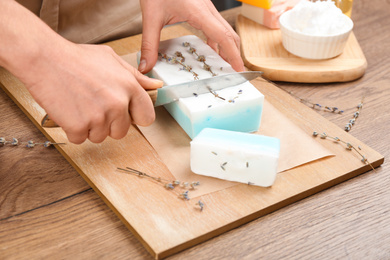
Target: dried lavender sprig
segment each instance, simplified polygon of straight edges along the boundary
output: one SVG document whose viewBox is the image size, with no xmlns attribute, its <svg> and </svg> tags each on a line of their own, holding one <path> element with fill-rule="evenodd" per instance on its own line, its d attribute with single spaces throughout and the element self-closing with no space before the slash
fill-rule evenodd
<svg viewBox="0 0 390 260">
<path fill-rule="evenodd" d="M 189 47 L 189 52 L 196 55 L 197 57 L 197 61 L 201 62 L 203 63 L 203 67 L 205 70 L 210 72 L 212 76 L 217 76 L 217 74 L 212 71 L 211 66 L 206 63 L 206 57 L 203 55 L 199 55 L 194 47 L 193 48 L 189 42 L 183 42 L 183 46 L 185 47 Z"/>
<path fill-rule="evenodd" d="M 33 148 L 37 145 L 42 145 L 47 148 L 55 144 L 61 145 L 65 145 L 67 143 L 53 143 L 49 141 L 46 141 L 42 143 L 35 143 L 34 141 L 30 140 L 26 142 L 21 142 L 16 138 L 12 138 L 12 141 L 7 141 L 4 137 L 0 137 L 0 146 L 4 146 L 8 144 L 14 146 L 25 145 L 25 147 L 29 148 Z"/>
<path fill-rule="evenodd" d="M 201 213 L 203 211 L 205 204 L 200 200 L 195 204 L 199 206 Z"/>
<path fill-rule="evenodd" d="M 354 150 L 360 157 L 362 157 L 361 161 L 365 164 L 370 166 L 375 173 L 375 169 L 365 156 L 360 152 L 359 151 L 361 149 L 359 145 L 359 150 L 357 148 L 356 150 L 355 146 L 348 142 L 344 141 L 337 137 L 332 137 L 325 133 L 319 134 L 318 132 L 314 131 L 312 135 L 315 137 L 316 137 L 319 135 L 321 139 L 331 139 L 336 142 L 339 143 L 339 142 L 345 144 L 346 146 L 346 150 L 350 151 Z"/>
<path fill-rule="evenodd" d="M 227 100 L 226 99 L 220 96 L 217 92 L 213 90 L 209 87 L 207 87 L 210 93 L 214 95 L 214 96 L 223 100 Z M 240 95 L 244 92 L 241 90 L 239 90 L 237 94 L 237 96 L 235 96 L 235 97 L 228 100 L 229 103 L 235 103 L 235 100 L 240 97 L 238 96 Z M 208 108 L 212 107 L 212 105 L 208 105 Z M 197 95 L 196 93 L 196 96 L 194 92 L 194 94 L 196 97 Z"/>
<path fill-rule="evenodd" d="M 290 91 L 285 91 L 287 92 L 294 97 L 298 99 L 301 103 L 305 104 L 313 109 L 318 110 L 340 114 L 341 114 L 345 111 L 344 110 L 340 110 L 338 107 L 332 106 L 325 106 L 318 103 L 314 103 L 307 99 L 302 98 L 297 96 Z"/>
<path fill-rule="evenodd" d="M 361 101 L 357 106 L 357 110 L 354 112 L 353 117 L 353 118 L 349 120 L 349 121 L 345 126 L 344 130 L 347 132 L 349 132 L 354 124 L 355 124 L 355 122 L 359 116 L 363 106 L 364 100 L 364 95 Z"/>
<path fill-rule="evenodd" d="M 211 93 L 216 97 L 222 99 L 222 100 L 226 100 L 226 99 L 218 95 L 220 94 L 217 93 L 209 87 L 207 87 L 210 92 Z"/>
<path fill-rule="evenodd" d="M 181 182 L 178 180 L 174 180 L 172 181 L 164 179 L 160 177 L 156 177 L 140 171 L 129 167 L 126 167 L 126 169 L 117 167 L 119 168 L 116 169 L 119 170 L 141 177 L 145 177 L 163 186 L 168 190 L 171 190 L 177 194 L 179 198 L 183 199 L 184 200 L 190 200 L 189 194 L 189 190 L 194 190 L 197 186 L 201 185 L 199 181 L 195 181 L 190 184 L 186 182 Z M 175 191 L 175 187 L 179 187 L 186 190 L 183 192 L 177 192 Z"/>
<path fill-rule="evenodd" d="M 199 75 L 195 72 L 193 71 L 192 67 L 184 63 L 184 57 L 182 56 L 176 56 L 181 52 L 176 52 L 175 56 L 169 56 L 166 54 L 160 53 L 158 54 L 160 58 L 166 60 L 168 63 L 173 64 L 180 64 L 183 68 L 181 69 L 189 72 L 193 74 L 194 78 L 194 80 L 198 80 L 199 79 Z"/>
</svg>

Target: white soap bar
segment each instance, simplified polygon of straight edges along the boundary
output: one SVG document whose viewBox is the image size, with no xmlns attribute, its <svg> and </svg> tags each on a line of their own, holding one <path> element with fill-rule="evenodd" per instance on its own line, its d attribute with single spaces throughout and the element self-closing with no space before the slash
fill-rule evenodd
<svg viewBox="0 0 390 260">
<path fill-rule="evenodd" d="M 194 138 L 202 129 L 206 127 L 230 130 L 244 132 L 252 132 L 257 131 L 260 125 L 264 97 L 251 83 L 247 82 L 242 84 L 224 89 L 216 92 L 219 96 L 224 98 L 224 100 L 211 93 L 201 94 L 194 93 L 193 97 L 178 99 L 180 100 L 164 106 L 168 111 L 191 138 Z M 159 52 L 172 58 L 178 50 L 183 56 L 185 65 L 191 66 L 192 71 L 196 73 L 199 79 L 210 78 L 214 74 L 221 75 L 235 72 L 230 65 L 225 61 L 209 46 L 196 36 L 191 35 L 160 42 Z M 182 65 L 176 63 L 170 63 L 165 59 L 160 57 L 152 71 L 150 76 L 164 81 L 165 85 L 172 85 L 190 81 L 194 81 L 194 74 L 188 71 L 184 70 Z M 204 63 L 197 60 L 197 54 L 205 56 L 207 65 L 211 66 L 211 72 L 204 69 Z M 196 48 L 196 54 L 189 51 L 191 47 Z M 183 46 L 184 42 L 188 42 L 190 46 Z"/>
<path fill-rule="evenodd" d="M 204 128 L 191 142 L 191 169 L 194 173 L 213 177 L 226 180 L 265 187 L 271 186 L 275 181 L 280 150 L 280 143 L 279 139 L 255 134 L 243 133 L 216 129 Z"/>
</svg>

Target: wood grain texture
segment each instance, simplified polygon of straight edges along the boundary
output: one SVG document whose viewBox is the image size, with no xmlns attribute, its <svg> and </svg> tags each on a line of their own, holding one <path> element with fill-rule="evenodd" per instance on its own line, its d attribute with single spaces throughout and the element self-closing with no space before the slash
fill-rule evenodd
<svg viewBox="0 0 390 260">
<path fill-rule="evenodd" d="M 266 78 L 275 81 L 297 82 L 304 83 L 345 82 L 357 79 L 363 75 L 367 66 L 367 61 L 353 32 L 351 34 L 347 42 L 343 53 L 335 58 L 323 60 L 311 60 L 298 57 L 288 52 L 282 45 L 282 38 L 280 30 L 271 30 L 239 14 L 236 23 L 236 29 L 241 38 L 241 44 L 242 56 L 247 67 L 252 70 L 263 71 Z"/>
<path fill-rule="evenodd" d="M 6 219 L 23 213 L 53 202 L 62 199 L 90 188 L 70 165 L 66 161 L 60 153 L 53 147 L 48 148 L 40 147 L 29 149 L 22 147 L 12 147 L 9 146 L 0 148 L 0 219 Z M 0 136 L 10 139 L 13 137 L 17 138 L 21 141 L 35 140 L 36 141 L 43 141 L 47 140 L 43 134 L 39 131 L 9 97 L 1 90 L 0 101 L 1 120 L 0 131 Z"/>
<path fill-rule="evenodd" d="M 116 167 L 124 168 L 128 166 L 165 179 L 174 179 L 156 152 L 136 128 L 132 127 L 126 137 L 119 141 L 110 139 L 100 144 L 86 142 L 81 145 L 69 144 L 56 147 L 70 163 L 112 209 L 155 258 L 163 258 L 271 212 L 369 170 L 369 166 L 362 163 L 357 155 L 346 151 L 344 146 L 317 140 L 336 156 L 331 158 L 322 159 L 278 174 L 275 184 L 270 188 L 251 187 L 247 185 L 238 185 L 185 202 L 177 198 L 177 194 L 168 191 L 162 186 L 131 175 L 116 171 Z M 310 136 L 313 131 L 324 131 L 360 147 L 373 166 L 377 167 L 383 163 L 383 157 L 378 153 L 354 138 L 316 113 L 276 86 L 262 79 L 251 81 L 265 96 L 268 101 L 286 116 L 291 119 Z M 66 142 L 65 134 L 61 129 L 43 128 L 38 125 L 45 112 L 39 109 L 19 80 L 3 70 L 0 75 L 5 89 L 49 139 L 55 142 Z M 207 211 L 201 212 L 195 208 L 195 204 L 200 198 L 207 206 Z M 181 36 L 174 33 L 172 37 Z"/>
<path fill-rule="evenodd" d="M 139 247 L 139 243 L 124 226 L 115 215 L 92 190 L 87 190 L 57 202 L 13 218 L 1 221 L 0 226 L 0 230 L 12 230 L 12 233 L 7 234 L 3 232 L 0 235 L 0 243 L 3 248 L 7 248 L 10 250 L 2 250 L 1 259 L 25 259 L 27 251 L 32 259 L 36 258 L 45 259 L 91 259 L 104 258 L 110 254 L 106 248 L 108 247 L 112 250 L 117 251 L 117 257 L 124 258 L 128 255 L 136 253 L 140 256 L 131 259 L 144 259 L 144 257 L 149 255 L 147 251 Z M 72 229 L 65 223 L 72 223 Z M 45 250 L 38 246 L 39 244 L 44 245 Z M 84 230 L 78 234 L 77 230 Z M 28 220 L 28 225 L 23 224 Z M 89 245 L 85 247 L 87 240 Z"/>
<path fill-rule="evenodd" d="M 385 160 L 384 164 L 373 173 L 364 174 L 246 224 L 168 258 L 171 259 L 339 259 L 389 259 L 390 219 L 388 218 L 390 205 L 390 191 L 389 162 Z M 152 259 L 144 248 L 100 199 L 94 192 L 88 190 L 88 186 L 56 150 L 44 150 L 47 162 L 51 161 L 54 168 L 48 168 L 44 165 L 31 162 L 37 174 L 35 181 L 22 192 L 24 200 L 18 203 L 29 207 L 21 207 L 7 218 L 0 219 L 0 254 L 2 259 L 33 259 L 51 258 L 72 259 L 76 258 L 93 259 Z M 388 126 L 390 119 L 390 109 L 388 105 L 390 80 L 390 57 L 386 54 L 390 48 L 390 34 L 384 32 L 390 31 L 389 17 L 390 2 L 382 0 L 364 1 L 355 1 L 352 16 L 355 23 L 354 32 L 368 61 L 368 67 L 364 76 L 354 82 L 327 84 L 301 84 L 277 83 L 281 87 L 298 95 L 325 104 L 336 105 L 347 110 L 340 116 L 323 112 L 317 112 L 342 128 L 349 119 L 364 93 L 366 104 L 357 123 L 350 133 L 382 154 L 385 158 L 389 156 L 388 145 L 390 141 Z M 0 90 L 0 131 L 5 136 L 22 136 L 36 141 L 45 138 L 40 132 L 4 93 Z M 6 178 L 13 179 L 12 170 L 26 158 L 26 150 L 0 150 L 0 167 L 6 164 L 1 170 L 0 184 Z M 124 46 L 116 42 L 110 43 L 121 55 L 135 51 L 140 45 L 126 40 Z M 2 200 L 13 187 L 14 182 L 7 181 L 7 192 L 0 188 L 0 212 L 3 213 L 3 207 L 12 208 L 15 200 Z M 55 177 L 46 179 L 55 170 L 60 170 L 62 178 L 69 180 L 65 186 Z M 45 193 L 49 183 L 56 188 L 56 193 Z M 74 186 L 78 192 L 69 192 Z M 24 173 L 24 177 L 29 175 L 27 168 Z M 59 230 L 64 232 L 53 232 Z"/>
</svg>

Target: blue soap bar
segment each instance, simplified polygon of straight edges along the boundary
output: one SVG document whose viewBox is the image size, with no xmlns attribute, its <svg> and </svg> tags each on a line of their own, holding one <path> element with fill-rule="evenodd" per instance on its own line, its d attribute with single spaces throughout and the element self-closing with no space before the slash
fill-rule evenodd
<svg viewBox="0 0 390 260">
<path fill-rule="evenodd" d="M 195 93 L 193 97 L 186 98 L 182 98 L 175 102 L 164 106 L 172 116 L 192 139 L 205 127 L 221 129 L 244 132 L 254 132 L 258 130 L 260 126 L 264 97 L 251 83 L 247 82 L 246 83 L 221 90 L 214 93 L 199 94 Z M 219 56 L 215 51 L 196 36 L 190 35 L 164 41 L 160 43 L 159 51 L 161 55 L 150 75 L 155 78 L 163 80 L 166 86 L 195 80 L 195 73 L 197 79 L 209 78 L 215 75 L 221 75 L 235 72 L 230 65 Z M 173 57 L 181 60 L 182 64 L 177 63 L 167 60 Z M 205 58 L 204 63 L 198 60 L 201 55 Z M 205 62 L 211 68 L 205 70 Z M 191 70 L 185 68 L 183 65 L 190 66 Z M 178 51 L 182 57 L 177 56 Z M 190 51 L 193 47 L 196 51 Z"/>
</svg>

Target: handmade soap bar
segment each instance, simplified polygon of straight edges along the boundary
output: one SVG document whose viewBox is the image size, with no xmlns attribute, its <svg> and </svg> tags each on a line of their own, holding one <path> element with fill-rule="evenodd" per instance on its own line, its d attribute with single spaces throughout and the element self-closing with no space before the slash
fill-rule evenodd
<svg viewBox="0 0 390 260">
<path fill-rule="evenodd" d="M 164 106 L 185 131 L 192 140 L 202 129 L 206 127 L 230 130 L 244 132 L 252 132 L 257 131 L 260 125 L 264 97 L 251 83 L 247 82 L 242 84 L 217 91 L 212 93 L 198 94 L 194 92 L 192 97 L 178 99 L 180 100 Z M 230 65 L 221 58 L 215 51 L 196 36 L 190 35 L 161 42 L 159 47 L 160 57 L 152 71 L 150 76 L 163 80 L 166 86 L 211 77 L 214 75 L 221 75 L 235 72 Z"/>
<path fill-rule="evenodd" d="M 280 148 L 280 143 L 279 139 L 255 134 L 244 133 L 208 128 L 206 128 L 191 141 L 191 169 L 194 173 L 237 182 L 266 187 L 270 186 L 274 183 L 276 175 Z"/>
<path fill-rule="evenodd" d="M 243 3 L 242 5 L 241 12 L 242 15 L 254 21 L 267 27 L 272 29 L 276 29 L 280 28 L 279 23 L 279 16 L 288 10 L 292 9 L 295 5 L 302 0 L 274 0 L 272 6 L 268 9 L 259 7 L 255 5 Z"/>
<path fill-rule="evenodd" d="M 237 0 L 243 3 L 243 5 L 246 4 L 258 7 L 265 9 L 270 9 L 273 3 L 274 2 L 278 0 L 273 1 L 275 0 Z"/>
</svg>

